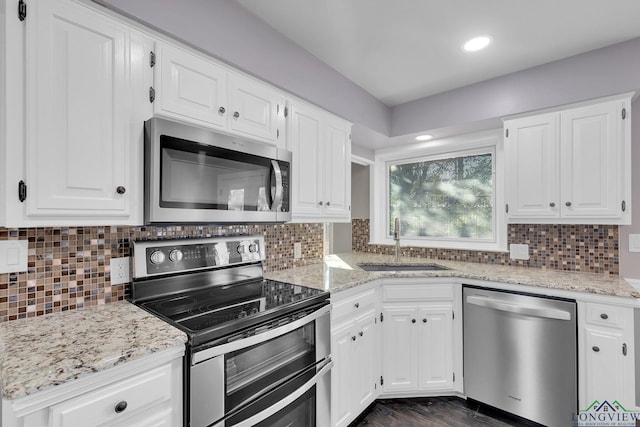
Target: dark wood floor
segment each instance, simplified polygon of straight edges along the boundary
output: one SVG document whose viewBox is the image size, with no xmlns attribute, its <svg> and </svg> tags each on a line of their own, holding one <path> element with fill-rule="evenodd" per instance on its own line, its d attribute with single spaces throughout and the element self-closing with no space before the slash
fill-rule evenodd
<svg viewBox="0 0 640 427">
<path fill-rule="evenodd" d="M 349 427 L 453 427 L 480 426 L 484 427 L 535 426 L 535 423 L 528 423 L 505 414 L 473 403 L 468 404 L 465 400 L 455 397 L 442 397 L 438 398 L 422 398 L 378 400 L 358 419 Z"/>
</svg>

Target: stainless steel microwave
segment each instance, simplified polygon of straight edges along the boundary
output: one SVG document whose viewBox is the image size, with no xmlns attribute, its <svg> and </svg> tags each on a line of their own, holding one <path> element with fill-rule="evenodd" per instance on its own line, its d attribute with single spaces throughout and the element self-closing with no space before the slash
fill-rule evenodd
<svg viewBox="0 0 640 427">
<path fill-rule="evenodd" d="M 201 224 L 224 223 L 270 223 L 285 222 L 291 220 L 290 201 L 290 174 L 291 152 L 267 144 L 242 139 L 186 124 L 159 118 L 153 118 L 145 122 L 144 172 L 144 212 L 146 224 L 173 224 L 186 223 Z"/>
</svg>

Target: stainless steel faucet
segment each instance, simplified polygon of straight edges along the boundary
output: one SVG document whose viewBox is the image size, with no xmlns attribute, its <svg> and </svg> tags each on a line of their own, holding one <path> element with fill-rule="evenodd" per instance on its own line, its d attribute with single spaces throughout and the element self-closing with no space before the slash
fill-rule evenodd
<svg viewBox="0 0 640 427">
<path fill-rule="evenodd" d="M 396 217 L 394 221 L 394 229 L 395 251 L 395 261 L 399 263 L 400 257 L 400 223 L 399 218 Z"/>
</svg>

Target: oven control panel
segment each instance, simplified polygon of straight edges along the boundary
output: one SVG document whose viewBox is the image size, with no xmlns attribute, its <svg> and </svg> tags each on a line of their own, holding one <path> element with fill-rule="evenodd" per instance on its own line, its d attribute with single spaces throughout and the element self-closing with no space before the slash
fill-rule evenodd
<svg viewBox="0 0 640 427">
<path fill-rule="evenodd" d="M 259 262 L 265 260 L 264 236 L 235 236 L 217 238 L 166 240 L 133 242 L 134 278 L 142 278 L 161 274 L 178 273 L 214 267 L 219 267 Z"/>
</svg>

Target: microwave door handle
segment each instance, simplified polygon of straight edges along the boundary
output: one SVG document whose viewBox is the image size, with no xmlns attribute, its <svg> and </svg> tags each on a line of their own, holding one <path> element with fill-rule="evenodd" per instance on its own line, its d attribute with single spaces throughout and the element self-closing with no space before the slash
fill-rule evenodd
<svg viewBox="0 0 640 427">
<path fill-rule="evenodd" d="M 292 403 L 318 383 L 318 381 L 332 369 L 334 362 L 329 359 L 324 365 L 314 376 L 298 389 L 276 404 L 233 426 L 234 427 L 249 427 L 267 419 Z"/>
<path fill-rule="evenodd" d="M 283 188 L 282 173 L 279 165 L 276 160 L 271 160 L 271 167 L 274 173 L 275 179 L 275 195 L 273 196 L 273 200 L 270 209 L 272 212 L 277 210 L 277 208 L 281 205 L 282 201 L 283 193 Z"/>
</svg>

